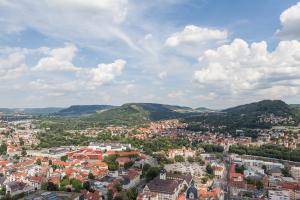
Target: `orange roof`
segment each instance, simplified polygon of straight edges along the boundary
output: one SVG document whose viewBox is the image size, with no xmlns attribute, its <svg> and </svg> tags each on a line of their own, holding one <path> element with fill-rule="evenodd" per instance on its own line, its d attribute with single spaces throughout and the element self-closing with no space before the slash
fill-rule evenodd
<svg viewBox="0 0 300 200">
<path fill-rule="evenodd" d="M 62 161 L 53 161 L 52 164 L 62 166 L 69 166 L 70 164 L 70 163 Z"/>
<path fill-rule="evenodd" d="M 16 177 L 26 177 L 28 175 L 25 173 L 18 173 L 18 172 L 14 174 Z"/>
<path fill-rule="evenodd" d="M 103 162 L 98 161 L 100 162 L 95 162 L 89 163 L 89 166 L 92 167 L 108 167 L 107 163 Z"/>
<path fill-rule="evenodd" d="M 223 167 L 219 166 L 213 166 L 213 168 L 212 166 L 213 170 L 218 171 L 222 171 L 223 169 Z"/>
<path fill-rule="evenodd" d="M 60 177 L 58 176 L 54 176 L 50 178 L 50 181 L 55 184 L 59 184 L 60 182 Z"/>
<path fill-rule="evenodd" d="M 10 163 L 9 162 L 5 160 L 1 160 L 0 163 L 1 167 L 2 165 L 6 165 Z"/>
<path fill-rule="evenodd" d="M 43 177 L 41 176 L 34 176 L 30 177 L 30 180 L 36 182 L 42 182 L 43 181 Z"/>
<path fill-rule="evenodd" d="M 137 151 L 127 152 L 121 152 L 109 151 L 105 153 L 107 154 L 105 155 L 118 155 L 122 156 L 137 155 L 141 153 Z"/>
<path fill-rule="evenodd" d="M 220 189 L 219 188 L 215 188 L 210 191 L 207 191 L 207 188 L 200 188 L 199 191 L 199 196 L 205 198 L 210 197 L 208 198 L 213 198 L 218 196 L 220 192 Z"/>
<path fill-rule="evenodd" d="M 186 200 L 186 198 L 184 194 L 180 194 L 177 198 L 176 200 Z"/>
</svg>

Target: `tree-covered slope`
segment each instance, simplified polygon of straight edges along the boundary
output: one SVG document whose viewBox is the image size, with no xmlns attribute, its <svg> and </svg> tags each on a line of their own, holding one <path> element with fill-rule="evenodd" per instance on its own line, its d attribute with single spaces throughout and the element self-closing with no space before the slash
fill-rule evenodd
<svg viewBox="0 0 300 200">
<path fill-rule="evenodd" d="M 293 114 L 292 110 L 289 105 L 284 102 L 280 100 L 265 100 L 257 102 L 243 105 L 242 105 L 227 109 L 226 109 L 222 111 L 231 114 L 235 114 L 242 115 L 240 114 L 253 115 L 272 114 L 276 115 L 277 116 L 288 116 Z"/>
<path fill-rule="evenodd" d="M 77 116 L 89 114 L 93 114 L 96 113 L 100 111 L 107 110 L 113 108 L 113 106 L 109 105 L 73 105 L 68 108 L 60 110 L 57 114 L 57 115 L 62 116 Z"/>
<path fill-rule="evenodd" d="M 300 120 L 300 104 L 290 104 L 289 106 L 291 109 L 293 113 L 298 120 Z"/>
<path fill-rule="evenodd" d="M 197 114 L 192 108 L 186 107 L 177 106 L 160 104 L 148 103 L 129 103 L 121 106 L 86 117 L 82 119 L 88 121 L 93 121 L 99 123 L 108 124 L 129 125 L 133 125 L 142 124 L 151 121 L 161 120 L 168 119 L 180 118 L 184 117 L 188 115 Z"/>
<path fill-rule="evenodd" d="M 266 120 L 263 119 L 268 118 L 272 115 L 282 117 L 293 117 L 297 121 L 298 119 L 295 114 L 295 108 L 294 110 L 288 105 L 284 102 L 279 100 L 263 100 L 263 101 L 242 105 L 227 109 L 221 111 L 223 112 L 205 114 L 205 115 L 190 117 L 186 118 L 184 121 L 189 124 L 189 128 L 193 130 L 204 130 L 208 127 L 222 127 L 230 132 L 234 132 L 236 129 L 249 128 L 269 128 L 273 125 L 277 125 L 270 121 L 270 119 Z M 289 125 L 290 122 L 281 122 L 284 124 Z M 277 123 L 280 124 L 280 122 Z"/>
</svg>

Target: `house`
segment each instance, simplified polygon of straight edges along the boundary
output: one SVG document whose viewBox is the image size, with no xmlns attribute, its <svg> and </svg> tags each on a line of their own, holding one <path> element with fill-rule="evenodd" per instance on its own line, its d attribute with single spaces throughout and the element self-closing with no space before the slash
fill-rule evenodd
<svg viewBox="0 0 300 200">
<path fill-rule="evenodd" d="M 10 182 L 6 184 L 6 194 L 12 197 L 25 193 L 29 193 L 34 191 L 34 188 L 30 186 L 23 182 Z"/>
<path fill-rule="evenodd" d="M 152 192 L 147 192 L 143 193 L 140 193 L 137 198 L 137 200 L 159 200 L 158 197 L 158 193 Z"/>
<path fill-rule="evenodd" d="M 194 182 L 192 182 L 191 186 L 187 189 L 186 194 L 186 200 L 198 200 L 199 198 L 197 189 L 194 184 Z"/>
<path fill-rule="evenodd" d="M 282 176 L 282 173 L 280 168 L 276 167 L 272 168 L 268 170 L 268 174 L 275 177 L 279 177 Z"/>
<path fill-rule="evenodd" d="M 277 191 L 273 190 L 269 190 L 268 195 L 268 197 L 269 195 L 268 200 L 290 200 L 289 193 L 288 191 L 280 190 Z"/>
<path fill-rule="evenodd" d="M 127 173 L 127 175 L 124 175 L 123 178 L 123 183 L 122 181 L 123 187 L 124 189 L 128 189 L 137 186 L 140 181 L 140 175 L 139 171 L 138 171 L 134 169 L 130 169 Z"/>
<path fill-rule="evenodd" d="M 169 174 L 167 174 L 166 170 L 162 169 L 160 172 L 159 176 L 158 176 L 148 183 L 143 190 L 143 193 L 150 193 L 148 192 L 157 193 L 158 195 L 158 199 L 172 200 L 176 200 L 180 194 L 182 192 L 190 185 L 192 180 L 192 176 L 190 175 Z"/>
<path fill-rule="evenodd" d="M 125 164 L 126 163 L 131 161 L 130 158 L 126 157 L 118 157 L 116 160 L 116 161 L 120 166 L 124 166 Z"/>
<path fill-rule="evenodd" d="M 210 190 L 209 190 L 206 188 L 200 188 L 199 191 L 199 199 L 202 200 L 210 199 L 211 200 L 218 200 L 223 198 L 221 198 L 223 195 L 222 190 L 219 188 L 214 188 Z"/>
<path fill-rule="evenodd" d="M 181 156 L 185 158 L 191 157 L 195 157 L 196 153 L 195 151 L 190 148 L 186 148 L 184 147 L 181 149 L 170 149 L 168 152 L 168 158 L 174 159 L 177 155 Z"/>
<path fill-rule="evenodd" d="M 44 180 L 44 177 L 40 176 L 30 176 L 32 177 L 27 177 L 25 181 L 25 182 L 36 190 L 42 189 L 41 188 L 42 184 Z"/>
<path fill-rule="evenodd" d="M 82 193 L 83 197 L 81 200 L 101 200 L 103 199 L 100 192 L 98 191 L 90 192 L 86 190 L 81 190 L 81 195 Z"/>
<path fill-rule="evenodd" d="M 214 165 L 213 167 L 212 165 L 213 172 L 216 177 L 221 178 L 223 177 L 224 172 L 224 168 L 222 166 L 218 165 Z"/>
</svg>

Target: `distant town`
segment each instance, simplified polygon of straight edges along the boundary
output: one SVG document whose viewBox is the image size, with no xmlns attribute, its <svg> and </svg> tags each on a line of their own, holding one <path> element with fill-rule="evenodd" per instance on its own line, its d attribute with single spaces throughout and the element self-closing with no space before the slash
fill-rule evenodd
<svg viewBox="0 0 300 200">
<path fill-rule="evenodd" d="M 0 193 L 1 199 L 24 199 L 28 200 L 41 199 L 56 199 L 117 200 L 121 199 L 156 200 L 182 200 L 209 199 L 213 200 L 242 199 L 300 199 L 300 162 L 299 158 L 300 130 L 299 121 L 292 115 L 288 116 L 272 114 L 261 115 L 257 116 L 257 123 L 267 123 L 272 125 L 268 128 L 238 128 L 233 131 L 226 129 L 224 125 L 212 126 L 208 123 L 199 127 L 195 131 L 195 126 L 191 126 L 189 121 L 179 119 L 172 119 L 152 120 L 144 124 L 131 126 L 114 124 L 100 127 L 94 127 L 70 129 L 66 127 L 54 133 L 53 126 L 56 117 L 43 116 L 36 117 L 14 113 L 6 114 L 2 112 L 0 126 L 0 138 L 2 142 L 0 148 Z"/>
</svg>

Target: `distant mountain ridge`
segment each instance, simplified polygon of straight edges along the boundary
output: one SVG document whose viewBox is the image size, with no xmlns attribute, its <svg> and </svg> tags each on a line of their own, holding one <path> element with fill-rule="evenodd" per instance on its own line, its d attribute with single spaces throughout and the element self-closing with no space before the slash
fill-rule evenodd
<svg viewBox="0 0 300 200">
<path fill-rule="evenodd" d="M 284 102 L 280 100 L 263 100 L 261 101 L 247 104 L 234 107 L 222 110 L 224 112 L 231 114 L 241 114 L 254 115 L 269 114 L 273 114 L 277 116 L 286 116 L 293 115 L 293 113 L 292 109 L 289 105 Z"/>
<path fill-rule="evenodd" d="M 189 107 L 153 103 L 128 103 L 121 106 L 110 109 L 84 118 L 83 120 L 89 121 L 102 122 L 108 124 L 129 125 L 142 124 L 146 122 L 153 121 L 169 119 L 173 119 L 182 118 L 186 116 L 195 115 L 201 113 Z"/>
<path fill-rule="evenodd" d="M 73 105 L 67 108 L 63 109 L 56 113 L 56 115 L 63 116 L 78 116 L 90 114 L 94 114 L 101 111 L 108 110 L 114 108 L 114 106 L 110 105 Z"/>
<path fill-rule="evenodd" d="M 28 115 L 47 115 L 52 114 L 58 112 L 64 108 L 56 107 L 48 107 L 46 108 L 0 108 L 0 112 L 2 112 L 8 114 L 16 113 L 20 113 Z"/>
</svg>

